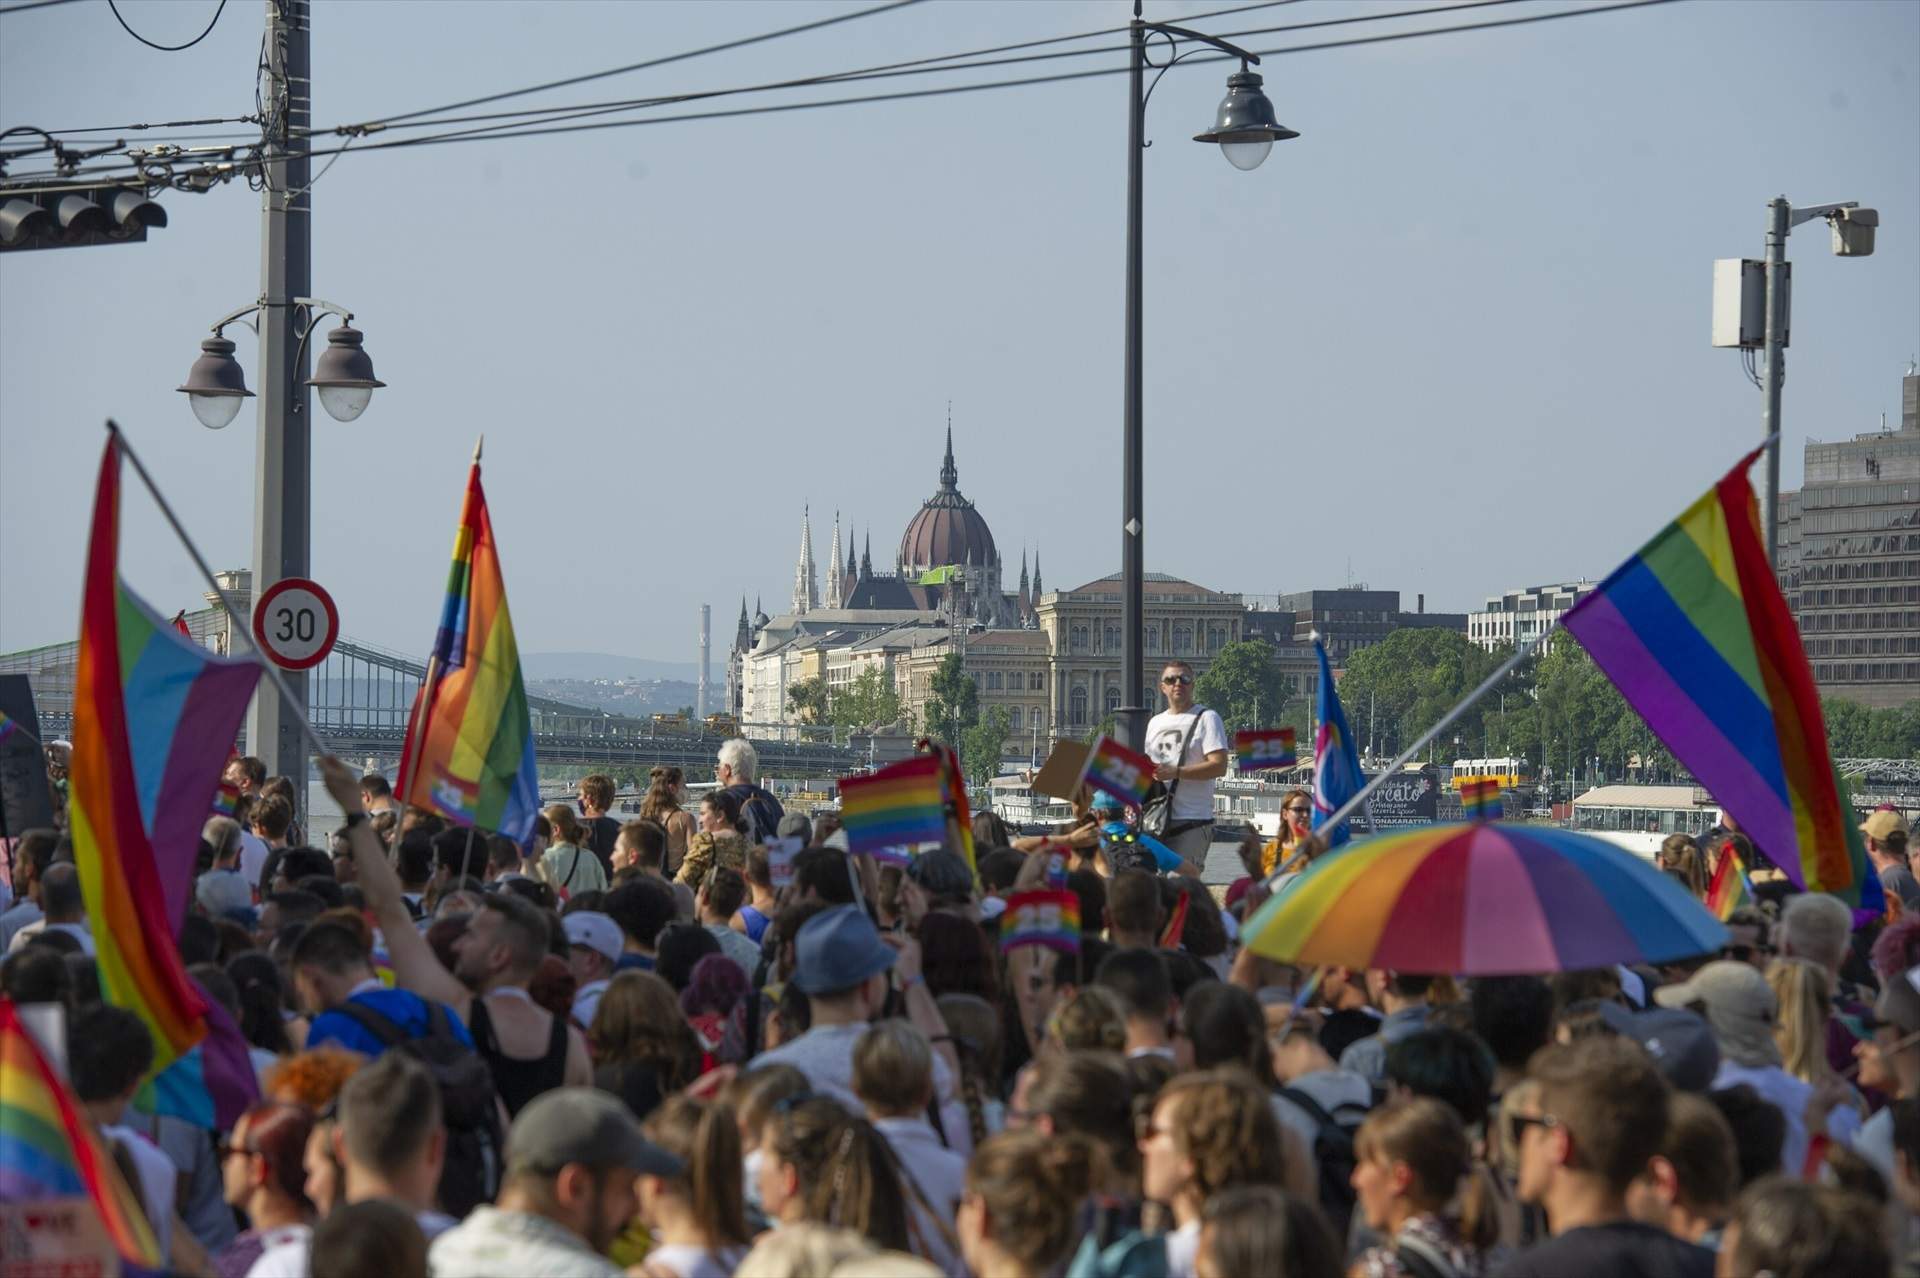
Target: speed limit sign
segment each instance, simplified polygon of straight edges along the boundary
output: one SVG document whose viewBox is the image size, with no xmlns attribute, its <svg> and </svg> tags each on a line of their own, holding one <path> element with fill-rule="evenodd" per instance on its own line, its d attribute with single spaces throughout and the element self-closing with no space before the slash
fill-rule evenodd
<svg viewBox="0 0 1920 1278">
<path fill-rule="evenodd" d="M 255 607 L 252 620 L 252 633 L 261 650 L 278 666 L 302 671 L 321 663 L 334 647 L 339 631 L 338 612 L 329 594 L 312 580 L 287 577 L 263 592 Z"/>
</svg>

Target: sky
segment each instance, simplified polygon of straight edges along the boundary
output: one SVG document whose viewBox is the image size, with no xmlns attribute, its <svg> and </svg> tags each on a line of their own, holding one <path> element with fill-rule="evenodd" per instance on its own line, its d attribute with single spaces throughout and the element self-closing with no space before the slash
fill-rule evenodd
<svg viewBox="0 0 1920 1278">
<path fill-rule="evenodd" d="M 1149 102 L 1145 184 L 1146 566 L 1224 590 L 1266 594 L 1363 582 L 1454 611 L 1516 586 L 1605 575 L 1759 440 L 1761 401 L 1733 352 L 1709 346 L 1711 260 L 1762 254 L 1767 200 L 1861 201 L 1882 215 L 1875 256 L 1835 259 L 1818 220 L 1791 236 L 1795 309 L 1784 404 L 1783 484 L 1798 484 L 1802 444 L 1898 424 L 1900 377 L 1920 344 L 1920 4 L 1714 0 L 1436 38 L 1268 57 L 1260 69 L 1280 120 L 1301 133 L 1248 174 L 1188 138 L 1210 124 L 1228 67 L 1191 59 L 1170 71 Z M 314 413 L 314 570 L 353 638 L 421 654 L 432 640 L 468 457 L 483 432 L 487 489 L 521 648 L 693 660 L 702 602 L 724 652 L 743 595 L 784 612 L 807 504 L 823 573 L 833 514 L 871 534 L 880 566 L 937 480 L 949 404 L 961 487 L 989 521 L 1006 564 L 1037 547 L 1054 590 L 1119 568 L 1127 91 L 1122 75 L 978 94 L 343 156 L 314 186 L 314 293 L 351 309 L 385 388 L 351 425 Z M 144 244 L 0 255 L 0 652 L 75 635 L 91 486 L 107 416 L 119 421 L 216 567 L 248 563 L 257 429 L 252 404 L 227 431 L 206 431 L 176 391 L 213 320 L 259 295 L 259 197 L 240 184 L 160 196 L 171 221 Z M 856 9 L 804 0 L 673 3 L 315 0 L 313 50 L 315 122 L 354 122 L 630 63 Z M 203 43 L 174 54 L 138 45 L 95 0 L 0 16 L 0 125 L 62 129 L 251 113 L 262 5 L 231 3 Z M 874 17 L 476 110 L 580 102 L 750 84 L 1123 26 L 1128 3 L 931 0 Z M 145 494 L 128 490 L 121 553 L 124 576 L 162 612 L 199 604 L 200 580 Z M 1255 49 L 1582 6 L 1572 0 L 1528 0 L 1477 12 L 1245 37 Z M 1304 0 L 1197 22 L 1215 34 L 1409 7 Z M 192 39 L 215 0 L 125 0 L 127 22 L 159 44 Z M 871 85 L 878 90 L 1124 64 L 1116 53 Z M 1175 23 L 1230 3 L 1148 2 L 1147 17 Z M 233 328 L 250 386 L 259 387 L 254 337 Z"/>
</svg>

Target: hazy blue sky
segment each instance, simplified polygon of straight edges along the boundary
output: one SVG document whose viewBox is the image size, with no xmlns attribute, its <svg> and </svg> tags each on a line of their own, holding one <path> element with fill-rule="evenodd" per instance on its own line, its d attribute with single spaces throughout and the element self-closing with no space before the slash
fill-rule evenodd
<svg viewBox="0 0 1920 1278">
<path fill-rule="evenodd" d="M 1823 223 L 1799 230 L 1784 474 L 1797 483 L 1802 442 L 1875 429 L 1920 338 L 1920 5 L 1889 0 L 1708 0 L 1497 31 L 1269 59 L 1263 69 L 1281 120 L 1302 133 L 1250 174 L 1186 139 L 1211 121 L 1226 67 L 1181 64 L 1150 102 L 1146 219 L 1147 565 L 1222 589 L 1272 593 L 1364 580 L 1458 610 L 1519 584 L 1603 574 L 1695 496 L 1759 435 L 1760 400 L 1731 352 L 1708 347 L 1711 259 L 1761 253 L 1767 199 L 1860 200 L 1882 212 L 1875 257 L 1833 259 Z M 743 593 L 784 609 L 806 501 L 823 565 L 833 511 L 873 531 L 875 559 L 890 565 L 901 529 L 935 484 L 949 399 L 961 479 L 1010 561 L 1037 544 L 1054 589 L 1118 568 L 1126 88 L 1118 77 L 931 100 L 346 156 L 315 186 L 314 290 L 355 310 L 385 388 L 353 425 L 316 415 L 314 575 L 334 591 L 348 635 L 419 652 L 430 640 L 471 442 L 486 432 L 488 487 L 522 646 L 693 658 L 698 603 L 711 602 L 723 650 Z M 0 650 L 74 635 L 90 484 L 107 415 L 122 422 L 217 565 L 248 562 L 255 417 L 209 433 L 175 393 L 211 320 L 258 295 L 258 197 L 236 185 L 162 197 L 173 223 L 144 244 L 0 258 Z M 315 120 L 339 124 L 635 61 L 838 12 L 825 3 L 315 2 Z M 249 113 L 262 6 L 240 0 L 194 50 L 159 54 L 124 35 L 100 1 L 0 17 L 0 125 L 61 128 Z M 557 104 L 743 84 L 1122 25 L 1130 4 L 932 1 L 875 18 L 527 100 Z M 125 575 L 162 610 L 196 603 L 200 583 L 142 494 L 125 512 Z M 160 43 L 192 38 L 215 0 L 130 0 L 127 19 Z M 1222 34 L 1363 11 L 1363 5 L 1311 0 L 1200 23 Z M 1149 3 L 1147 15 L 1175 22 L 1220 3 Z M 1248 37 L 1260 49 L 1370 29 Z M 1447 21 L 1574 7 L 1533 0 Z M 252 334 L 234 329 L 250 384 L 259 384 Z"/>
</svg>

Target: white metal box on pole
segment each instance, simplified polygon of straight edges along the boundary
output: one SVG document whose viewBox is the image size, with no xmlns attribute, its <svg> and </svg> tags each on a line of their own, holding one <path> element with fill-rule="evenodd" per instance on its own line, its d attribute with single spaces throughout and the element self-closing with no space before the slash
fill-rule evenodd
<svg viewBox="0 0 1920 1278">
<path fill-rule="evenodd" d="M 1715 347 L 1760 350 L 1765 345 L 1765 263 L 1754 259 L 1716 259 L 1713 264 L 1713 290 L 1711 344 Z"/>
</svg>

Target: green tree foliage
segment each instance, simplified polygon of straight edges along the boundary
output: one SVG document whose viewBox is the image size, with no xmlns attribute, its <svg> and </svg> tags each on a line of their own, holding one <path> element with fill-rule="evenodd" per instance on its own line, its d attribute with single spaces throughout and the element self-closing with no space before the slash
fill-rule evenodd
<svg viewBox="0 0 1920 1278">
<path fill-rule="evenodd" d="M 1279 669 L 1273 647 L 1262 638 L 1231 643 L 1219 651 L 1211 667 L 1195 681 L 1194 700 L 1220 713 L 1228 731 L 1282 726 L 1289 706 L 1299 694 L 1292 678 Z M 1299 707 L 1304 720 L 1304 703 Z"/>
<path fill-rule="evenodd" d="M 903 720 L 903 707 L 896 687 L 879 666 L 868 666 L 860 675 L 852 680 L 844 690 L 832 699 L 830 710 L 831 723 L 854 731 L 895 725 Z"/>
<path fill-rule="evenodd" d="M 962 768 L 972 785 L 984 785 L 998 774 L 1010 722 L 1009 715 L 1004 708 L 995 706 L 978 715 L 975 723 L 964 730 L 958 750 Z"/>
<path fill-rule="evenodd" d="M 788 687 L 788 709 L 797 715 L 803 723 L 816 724 L 826 722 L 828 710 L 828 691 L 823 681 L 817 677 L 797 681 Z"/>
<path fill-rule="evenodd" d="M 1490 673 L 1500 658 L 1481 649 L 1456 632 L 1437 629 L 1409 629 L 1393 632 L 1383 641 L 1358 651 L 1349 659 L 1337 689 L 1352 730 L 1363 745 L 1371 739 L 1380 754 L 1396 753 L 1439 719 Z M 1482 738 L 1483 702 L 1450 731 L 1472 743 L 1476 754 Z M 1435 758 L 1453 748 L 1450 738 L 1443 746 L 1436 745 Z"/>
<path fill-rule="evenodd" d="M 962 750 L 964 733 L 979 720 L 978 691 L 972 676 L 965 670 L 962 656 L 957 652 L 948 654 L 931 678 L 929 696 L 925 706 L 926 732 L 928 736 L 957 750 Z"/>
<path fill-rule="evenodd" d="M 1821 702 L 1834 757 L 1920 760 L 1920 701 L 1890 709 L 1873 709 L 1839 697 L 1827 697 Z"/>
</svg>

